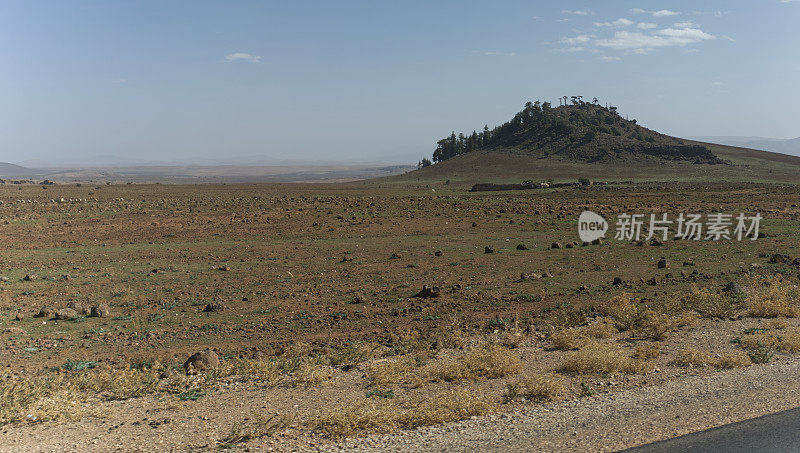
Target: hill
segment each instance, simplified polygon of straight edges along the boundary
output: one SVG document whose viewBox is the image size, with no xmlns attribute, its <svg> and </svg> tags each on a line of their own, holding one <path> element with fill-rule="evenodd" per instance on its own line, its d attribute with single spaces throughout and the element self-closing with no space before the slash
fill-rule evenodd
<svg viewBox="0 0 800 453">
<path fill-rule="evenodd" d="M 685 143 L 680 139 L 664 135 L 638 125 L 636 121 L 623 118 L 617 113 L 616 107 L 605 107 L 595 103 L 584 102 L 577 97 L 573 97 L 573 104 L 552 108 L 549 103 L 527 103 L 522 111 L 518 112 L 511 120 L 491 130 L 485 126 L 481 133 L 474 131 L 469 135 L 453 133 L 448 137 L 439 141 L 433 155 L 433 162 L 439 162 L 470 152 L 503 148 L 512 148 L 524 151 L 531 155 L 540 157 L 559 156 L 578 161 L 596 162 L 603 161 L 626 161 L 632 158 L 648 156 L 671 160 L 682 160 L 698 163 L 719 164 L 723 162 L 703 145 Z"/>
<path fill-rule="evenodd" d="M 40 171 L 28 168 L 14 164 L 4 162 L 0 162 L 0 177 L 11 178 L 24 178 L 36 176 L 40 175 L 43 173 Z"/>
<path fill-rule="evenodd" d="M 627 120 L 618 114 L 615 108 L 577 101 L 573 104 L 553 108 L 549 104 L 529 103 L 508 122 L 491 130 L 486 126 L 481 133 L 454 134 L 437 142 L 432 161 L 424 159 L 417 170 L 386 181 L 434 184 L 448 181 L 456 185 L 470 185 L 483 182 L 500 183 L 519 183 L 525 180 L 576 181 L 579 177 L 601 181 L 665 181 L 704 182 L 708 181 L 796 183 L 800 180 L 800 157 L 671 137 L 638 125 L 636 120 Z"/>
</svg>

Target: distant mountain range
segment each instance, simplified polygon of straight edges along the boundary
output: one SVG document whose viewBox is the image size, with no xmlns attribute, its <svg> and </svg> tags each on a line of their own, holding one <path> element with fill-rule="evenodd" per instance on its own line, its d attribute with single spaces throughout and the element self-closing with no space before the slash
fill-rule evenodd
<svg viewBox="0 0 800 453">
<path fill-rule="evenodd" d="M 785 154 L 800 156 L 800 137 L 792 139 L 777 139 L 760 137 L 742 136 L 699 136 L 695 137 L 686 137 L 692 140 L 759 150 L 775 152 Z"/>
</svg>

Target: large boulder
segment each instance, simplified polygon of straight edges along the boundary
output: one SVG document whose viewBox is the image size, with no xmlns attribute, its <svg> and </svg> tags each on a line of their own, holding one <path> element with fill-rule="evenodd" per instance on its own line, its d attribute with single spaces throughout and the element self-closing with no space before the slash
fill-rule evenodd
<svg viewBox="0 0 800 453">
<path fill-rule="evenodd" d="M 195 353 L 187 359 L 183 366 L 187 375 L 192 375 L 218 367 L 220 363 L 219 357 L 215 351 L 209 349 Z"/>
</svg>

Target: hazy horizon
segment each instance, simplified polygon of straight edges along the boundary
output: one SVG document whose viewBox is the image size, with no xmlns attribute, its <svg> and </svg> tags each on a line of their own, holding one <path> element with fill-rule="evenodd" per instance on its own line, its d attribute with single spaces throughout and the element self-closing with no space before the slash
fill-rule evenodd
<svg viewBox="0 0 800 453">
<path fill-rule="evenodd" d="M 800 19 L 800 1 L 767 0 L 758 3 L 739 1 L 625 1 L 607 5 L 586 1 L 555 2 L 545 5 L 518 1 L 498 3 L 458 2 L 379 4 L 371 2 L 193 2 L 189 4 L 157 2 L 44 2 L 10 1 L 0 3 L 0 50 L 5 70 L 0 73 L 0 161 L 69 163 L 96 160 L 98 155 L 116 162 L 224 162 L 244 156 L 254 161 L 411 163 L 432 153 L 436 141 L 450 133 L 490 127 L 508 120 L 528 100 L 556 101 L 562 95 L 581 95 L 609 103 L 647 127 L 675 136 L 736 136 L 797 138 L 800 95 L 793 85 L 800 75 L 800 36 L 794 30 Z"/>
</svg>

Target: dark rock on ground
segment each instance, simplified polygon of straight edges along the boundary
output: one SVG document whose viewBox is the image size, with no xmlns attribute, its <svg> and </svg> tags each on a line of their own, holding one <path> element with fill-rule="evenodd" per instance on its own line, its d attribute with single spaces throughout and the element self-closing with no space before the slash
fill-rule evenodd
<svg viewBox="0 0 800 453">
<path fill-rule="evenodd" d="M 415 297 L 428 298 L 435 298 L 440 296 L 440 288 L 436 286 L 432 286 L 424 285 L 421 291 L 415 295 Z"/>
<path fill-rule="evenodd" d="M 187 359 L 183 366 L 187 375 L 192 375 L 204 371 L 213 369 L 219 366 L 220 362 L 219 357 L 215 351 L 209 349 L 195 353 Z"/>
<path fill-rule="evenodd" d="M 110 316 L 110 307 L 106 304 L 100 304 L 95 306 L 91 307 L 90 316 L 94 317 L 98 317 L 102 318 Z"/>
</svg>

